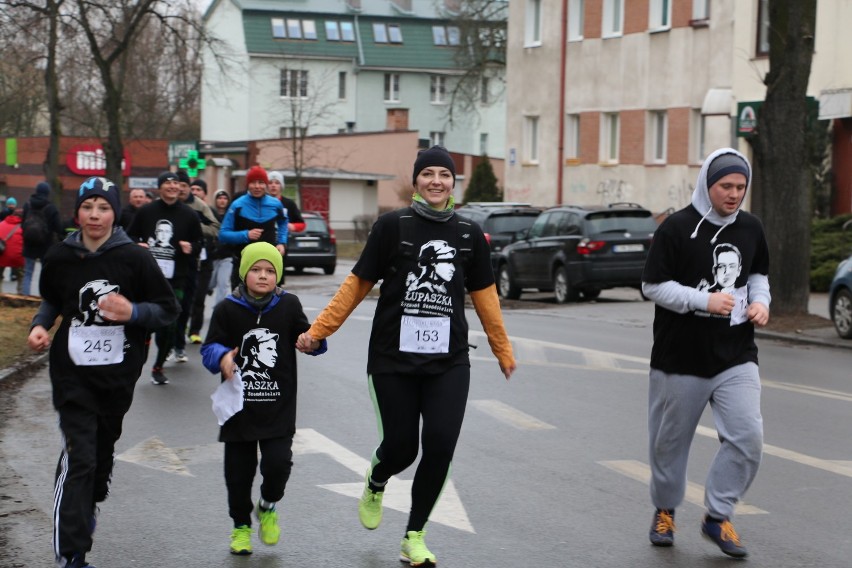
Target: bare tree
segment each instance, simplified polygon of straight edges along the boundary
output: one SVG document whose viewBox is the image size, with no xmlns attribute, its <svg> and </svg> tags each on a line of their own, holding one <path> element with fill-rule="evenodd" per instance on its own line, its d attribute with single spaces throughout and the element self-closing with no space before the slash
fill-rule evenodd
<svg viewBox="0 0 852 568">
<path fill-rule="evenodd" d="M 807 166 L 806 130 L 808 117 L 806 95 L 815 41 L 816 0 L 769 0 L 769 71 L 765 77 L 766 97 L 758 115 L 757 135 L 752 141 L 756 161 L 753 206 L 765 224 L 770 250 L 770 278 L 773 294 L 773 312 L 780 314 L 806 314 L 808 310 L 810 250 L 811 197 L 812 172 Z"/>
</svg>

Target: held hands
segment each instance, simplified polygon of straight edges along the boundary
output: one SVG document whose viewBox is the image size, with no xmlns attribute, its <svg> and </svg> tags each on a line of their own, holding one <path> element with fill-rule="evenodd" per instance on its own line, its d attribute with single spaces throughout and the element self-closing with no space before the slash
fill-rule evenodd
<svg viewBox="0 0 852 568">
<path fill-rule="evenodd" d="M 321 345 L 320 341 L 315 339 L 307 332 L 300 334 L 297 340 L 296 345 L 296 349 L 303 353 L 310 353 L 317 350 Z"/>
<path fill-rule="evenodd" d="M 37 325 L 32 328 L 27 339 L 28 347 L 34 351 L 41 352 L 49 348 L 51 344 L 50 336 L 47 330 L 41 325 Z"/>
<path fill-rule="evenodd" d="M 133 304 L 123 295 L 116 293 L 112 293 L 101 297 L 98 302 L 98 306 L 100 315 L 105 321 L 112 322 L 125 322 L 131 319 L 133 311 Z"/>
<path fill-rule="evenodd" d="M 220 369 L 224 378 L 230 380 L 234 377 L 234 373 L 236 366 L 234 362 L 234 358 L 238 352 L 238 348 L 234 348 L 233 350 L 226 352 L 220 360 Z"/>
</svg>

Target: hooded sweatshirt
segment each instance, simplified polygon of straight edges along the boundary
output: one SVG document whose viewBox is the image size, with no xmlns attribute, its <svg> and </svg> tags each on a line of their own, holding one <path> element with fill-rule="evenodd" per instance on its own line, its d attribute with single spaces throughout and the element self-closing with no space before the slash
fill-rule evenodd
<svg viewBox="0 0 852 568">
<path fill-rule="evenodd" d="M 179 307 L 171 288 L 151 255 L 131 241 L 120 227 L 116 227 L 111 237 L 96 251 L 90 251 L 82 244 L 80 231 L 73 233 L 49 251 L 45 258 L 39 286 L 43 301 L 31 324 L 51 329 L 57 316 L 63 316 L 52 342 L 49 355 L 54 404 L 56 409 L 70 401 L 104 415 L 122 415 L 130 408 L 135 384 L 140 374 L 146 357 L 145 340 L 146 330 L 162 327 L 177 319 Z M 111 292 L 121 293 L 135 305 L 131 321 L 122 323 L 107 322 L 100 318 L 96 305 L 98 297 Z M 109 356 L 119 349 L 122 355 L 111 363 L 80 361 L 80 355 Z M 78 348 L 73 356 L 75 342 Z"/>
<path fill-rule="evenodd" d="M 754 342 L 754 327 L 747 317 L 748 304 L 759 302 L 769 306 L 771 300 L 767 275 L 769 266 L 768 248 L 762 225 L 758 218 L 740 208 L 729 216 L 720 216 L 711 205 L 707 183 L 708 167 L 719 155 L 730 153 L 739 156 L 746 165 L 751 179 L 751 168 L 746 158 L 734 149 L 725 148 L 716 151 L 706 159 L 699 173 L 690 204 L 667 218 L 656 231 L 643 274 L 643 293 L 655 302 L 654 345 L 652 349 L 651 366 L 665 372 L 710 377 L 738 364 L 757 361 L 757 348 Z M 706 312 L 710 294 L 721 291 L 733 295 L 736 303 L 731 315 L 725 316 Z"/>
</svg>

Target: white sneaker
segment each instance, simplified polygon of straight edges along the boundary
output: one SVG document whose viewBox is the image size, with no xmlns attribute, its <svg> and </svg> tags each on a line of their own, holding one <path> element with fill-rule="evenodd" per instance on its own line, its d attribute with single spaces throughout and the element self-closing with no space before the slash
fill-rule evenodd
<svg viewBox="0 0 852 568">
<path fill-rule="evenodd" d="M 187 362 L 188 358 L 185 352 L 185 350 L 181 349 L 175 349 L 174 354 L 176 362 L 183 363 Z"/>
</svg>

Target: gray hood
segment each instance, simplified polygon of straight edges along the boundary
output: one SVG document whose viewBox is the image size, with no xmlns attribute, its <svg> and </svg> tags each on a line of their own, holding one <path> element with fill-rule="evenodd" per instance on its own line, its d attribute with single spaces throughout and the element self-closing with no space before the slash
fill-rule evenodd
<svg viewBox="0 0 852 568">
<path fill-rule="evenodd" d="M 702 217 L 689 238 L 696 239 L 701 223 L 705 220 L 712 224 L 720 227 L 710 242 L 715 243 L 719 234 L 726 226 L 735 222 L 741 206 L 732 214 L 724 217 L 718 214 L 713 208 L 709 198 L 709 189 L 707 185 L 707 175 L 710 164 L 719 156 L 725 154 L 734 154 L 744 161 L 748 169 L 748 179 L 746 193 L 743 197 L 743 202 L 750 186 L 753 171 L 750 163 L 746 157 L 733 148 L 722 148 L 715 151 L 704 160 L 691 199 L 691 204 Z"/>
</svg>

